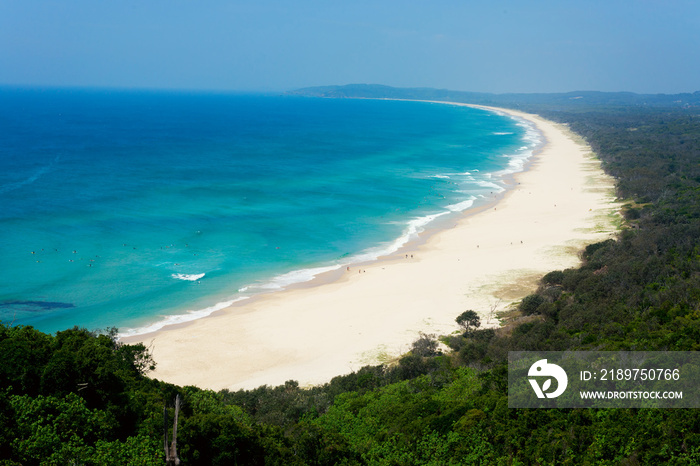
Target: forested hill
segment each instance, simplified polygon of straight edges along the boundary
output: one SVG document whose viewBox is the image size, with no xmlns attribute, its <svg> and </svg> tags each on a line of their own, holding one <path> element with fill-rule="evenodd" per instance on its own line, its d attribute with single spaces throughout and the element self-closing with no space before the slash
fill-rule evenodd
<svg viewBox="0 0 700 466">
<path fill-rule="evenodd" d="M 371 84 L 351 84 L 342 86 L 309 87 L 289 92 L 290 95 L 295 95 L 334 98 L 381 98 L 446 101 L 498 106 L 523 109 L 578 110 L 596 109 L 625 106 L 630 107 L 683 108 L 700 106 L 700 92 L 670 95 L 666 94 L 637 94 L 629 92 L 605 92 L 583 91 L 562 93 L 504 94 L 479 93 L 426 88 L 400 88 Z"/>
<path fill-rule="evenodd" d="M 559 94 L 528 102 L 527 110 L 566 124 L 588 141 L 609 173 L 616 177 L 618 196 L 625 201 L 623 230 L 616 238 L 588 246 L 581 252 L 582 266 L 546 273 L 536 290 L 505 317 L 502 329 L 478 329 L 472 313 L 455 316 L 465 331 L 450 336 L 422 336 L 402 358 L 388 365 L 368 366 L 318 387 L 302 388 L 292 380 L 279 387 L 263 386 L 251 391 L 214 392 L 168 384 L 146 377 L 152 363 L 146 347 L 122 345 L 114 340 L 115 330 L 101 335 L 75 328 L 49 336 L 29 327 L 0 324 L 0 465 L 77 464 L 102 465 L 121 464 L 164 465 L 164 406 L 172 423 L 173 401 L 178 394 L 183 401 L 177 432 L 177 453 L 186 465 L 643 465 L 700 465 L 700 409 L 508 409 L 507 351 L 528 350 L 592 350 L 700 351 L 700 107 L 671 102 L 667 105 L 612 104 L 582 108 L 579 99 L 567 100 Z M 523 109 L 523 101 L 473 102 Z M 438 338 L 451 349 L 445 353 L 438 349 Z M 400 97 L 392 92 L 372 97 Z M 436 99 L 425 94 L 413 98 Z"/>
</svg>

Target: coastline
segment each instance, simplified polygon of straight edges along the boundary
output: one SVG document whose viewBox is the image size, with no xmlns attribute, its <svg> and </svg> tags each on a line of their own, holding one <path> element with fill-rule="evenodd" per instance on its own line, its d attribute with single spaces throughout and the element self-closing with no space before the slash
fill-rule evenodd
<svg viewBox="0 0 700 466">
<path fill-rule="evenodd" d="M 614 202 L 612 178 L 605 175 L 590 150 L 560 126 L 535 116 L 505 109 L 471 105 L 529 121 L 535 125 L 546 141 L 528 161 L 524 171 L 512 175 L 512 186 L 488 204 L 463 211 L 451 226 L 423 233 L 417 241 L 407 244 L 398 252 L 371 262 L 322 274 L 310 282 L 238 302 L 207 317 L 142 335 L 123 338 L 126 343 L 142 342 L 151 349 L 158 366 L 152 377 L 174 383 L 212 389 L 250 389 L 264 384 L 277 385 L 294 378 L 303 386 L 322 383 L 368 364 L 378 364 L 406 352 L 419 333 L 449 334 L 457 329 L 454 318 L 468 308 L 480 313 L 483 326 L 497 326 L 494 314 L 533 291 L 539 278 L 547 272 L 578 265 L 578 251 L 586 244 L 607 238 L 615 230 L 611 214 L 618 209 Z"/>
</svg>

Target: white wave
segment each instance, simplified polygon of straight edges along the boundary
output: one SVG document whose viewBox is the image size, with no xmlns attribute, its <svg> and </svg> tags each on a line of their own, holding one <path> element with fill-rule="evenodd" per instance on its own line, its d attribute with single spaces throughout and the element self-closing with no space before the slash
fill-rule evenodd
<svg viewBox="0 0 700 466">
<path fill-rule="evenodd" d="M 496 132 L 492 133 L 492 135 L 511 135 L 514 133 L 510 132 Z"/>
<path fill-rule="evenodd" d="M 493 182 L 482 180 L 474 182 L 478 185 L 478 186 L 486 188 L 490 188 L 501 191 L 505 188 Z"/>
<path fill-rule="evenodd" d="M 531 148 L 532 146 L 536 146 L 542 143 L 542 135 L 532 123 L 518 118 L 518 126 L 525 128 L 525 133 L 522 138 L 522 140 L 528 142 L 528 148 Z"/>
<path fill-rule="evenodd" d="M 341 267 L 340 263 L 335 265 L 325 266 L 303 269 L 295 270 L 275 277 L 268 282 L 258 285 L 250 285 L 244 288 L 247 290 L 252 288 L 256 288 L 266 290 L 280 290 L 294 284 L 307 282 L 312 280 L 318 275 L 327 272 L 339 269 Z"/>
<path fill-rule="evenodd" d="M 463 211 L 472 207 L 476 198 L 477 197 L 473 197 L 472 199 L 467 200 L 457 203 L 458 204 L 449 205 L 445 208 L 453 212 L 459 212 Z"/>
<path fill-rule="evenodd" d="M 437 174 L 439 175 L 432 175 L 431 178 L 446 179 L 450 179 L 450 176 L 445 175 L 441 175 Z"/>
<path fill-rule="evenodd" d="M 524 167 L 528 160 L 533 154 L 535 149 L 543 143 L 543 136 L 534 124 L 521 118 L 510 115 L 503 114 L 503 116 L 507 116 L 514 120 L 517 126 L 524 128 L 525 130 L 522 140 L 525 144 L 517 149 L 516 153 L 510 154 L 504 154 L 509 160 L 506 168 L 502 170 L 489 174 L 501 179 L 503 176 L 523 171 Z M 487 185 L 481 184 L 482 187 L 497 187 L 493 185 Z M 498 186 L 499 192 L 504 190 L 502 186 Z"/>
<path fill-rule="evenodd" d="M 197 274 L 185 274 L 177 273 L 170 275 L 174 278 L 187 281 L 196 281 L 202 278 L 206 275 L 205 273 Z"/>
<path fill-rule="evenodd" d="M 466 179 L 473 179 L 472 174 L 471 172 L 456 172 L 454 173 L 446 173 L 442 175 L 435 175 L 432 177 L 439 177 L 451 179 L 454 177 L 466 177 Z"/>
<path fill-rule="evenodd" d="M 526 163 L 531 156 L 533 152 L 531 151 L 525 151 L 515 156 L 511 157 L 508 163 L 508 169 L 504 170 L 504 172 L 509 173 L 515 173 L 519 172 L 523 170 Z"/>
<path fill-rule="evenodd" d="M 392 242 L 378 247 L 369 249 L 353 257 L 353 262 L 363 262 L 377 259 L 377 258 L 391 254 L 397 251 L 406 244 L 424 231 L 426 226 L 438 218 L 450 214 L 449 210 L 438 213 L 415 218 L 409 221 L 401 236 Z"/>
<path fill-rule="evenodd" d="M 210 315 L 215 312 L 230 306 L 237 302 L 247 299 L 249 297 L 240 297 L 235 299 L 221 302 L 209 307 L 200 310 L 188 311 L 183 314 L 178 314 L 165 316 L 160 320 L 150 325 L 127 330 L 118 334 L 120 338 L 146 334 L 160 330 L 166 326 L 180 324 L 199 319 Z"/>
</svg>

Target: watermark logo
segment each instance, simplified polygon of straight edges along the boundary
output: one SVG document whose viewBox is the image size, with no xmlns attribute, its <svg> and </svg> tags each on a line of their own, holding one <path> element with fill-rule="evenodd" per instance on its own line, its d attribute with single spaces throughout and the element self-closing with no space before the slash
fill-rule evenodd
<svg viewBox="0 0 700 466">
<path fill-rule="evenodd" d="M 622 351 L 512 351 L 508 353 L 508 408 L 700 408 L 700 351 L 678 352 L 674 351 L 652 352 Z"/>
<path fill-rule="evenodd" d="M 538 398 L 555 398 L 559 396 L 565 391 L 568 384 L 568 378 L 566 372 L 559 366 L 555 364 L 547 363 L 547 359 L 541 359 L 532 364 L 528 372 L 528 377 L 548 377 L 543 383 L 541 387 L 536 379 L 530 378 L 528 379 Z M 546 392 L 551 388 L 552 382 L 553 377 L 557 382 L 556 390 L 550 393 Z"/>
</svg>

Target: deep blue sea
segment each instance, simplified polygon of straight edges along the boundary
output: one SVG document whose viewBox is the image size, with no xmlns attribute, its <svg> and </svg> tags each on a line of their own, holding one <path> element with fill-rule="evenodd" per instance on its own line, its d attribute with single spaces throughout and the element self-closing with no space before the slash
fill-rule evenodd
<svg viewBox="0 0 700 466">
<path fill-rule="evenodd" d="M 523 122 L 485 110 L 422 102 L 309 98 L 281 96 L 172 92 L 0 88 L 0 319 L 4 324 L 31 325 L 48 333 L 78 325 L 92 330 L 118 327 L 123 334 L 132 334 L 203 316 L 235 301 L 309 279 L 321 271 L 342 267 L 397 250 L 420 231 L 476 204 L 490 193 L 503 190 L 503 176 L 519 170 L 538 142 L 538 134 Z"/>
</svg>

